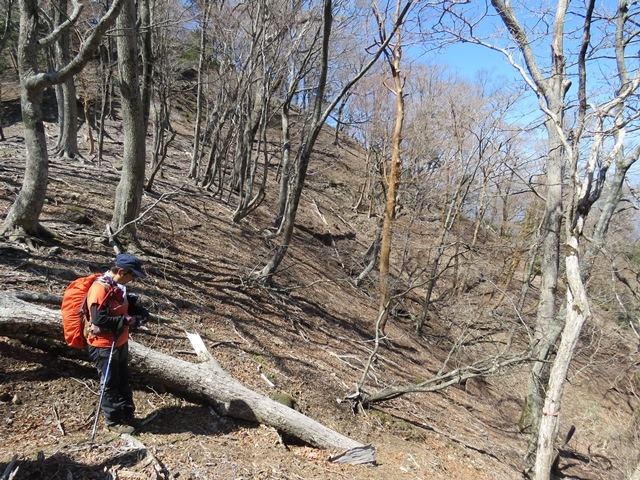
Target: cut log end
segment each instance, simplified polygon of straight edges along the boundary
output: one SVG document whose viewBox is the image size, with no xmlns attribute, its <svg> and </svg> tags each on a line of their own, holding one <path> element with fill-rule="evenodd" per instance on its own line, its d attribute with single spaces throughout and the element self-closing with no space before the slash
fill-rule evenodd
<svg viewBox="0 0 640 480">
<path fill-rule="evenodd" d="M 334 456 L 329 457 L 329 462 L 336 463 L 356 465 L 366 464 L 375 465 L 375 448 L 370 445 L 364 445 L 366 446 L 356 447 Z"/>
</svg>

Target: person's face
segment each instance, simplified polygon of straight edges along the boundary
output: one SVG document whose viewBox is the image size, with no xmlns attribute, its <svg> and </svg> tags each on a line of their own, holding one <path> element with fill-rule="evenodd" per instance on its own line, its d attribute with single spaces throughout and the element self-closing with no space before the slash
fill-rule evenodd
<svg viewBox="0 0 640 480">
<path fill-rule="evenodd" d="M 114 280 L 118 283 L 123 284 L 123 285 L 133 281 L 136 279 L 136 275 L 132 272 L 128 270 L 124 269 L 119 269 L 118 274 L 118 278 L 114 278 Z"/>
</svg>

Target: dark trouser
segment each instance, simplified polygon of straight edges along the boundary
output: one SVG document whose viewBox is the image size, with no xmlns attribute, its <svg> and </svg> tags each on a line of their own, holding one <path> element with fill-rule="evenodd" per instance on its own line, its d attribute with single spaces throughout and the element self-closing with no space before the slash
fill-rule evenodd
<svg viewBox="0 0 640 480">
<path fill-rule="evenodd" d="M 132 391 L 129 385 L 128 356 L 128 342 L 114 349 L 111 363 L 105 385 L 105 389 L 102 404 L 102 409 L 105 415 L 107 425 L 121 424 L 134 415 L 135 408 L 132 395 Z M 110 348 L 104 348 L 89 346 L 88 349 L 90 358 L 97 368 L 102 380 L 106 371 L 109 360 Z"/>
</svg>

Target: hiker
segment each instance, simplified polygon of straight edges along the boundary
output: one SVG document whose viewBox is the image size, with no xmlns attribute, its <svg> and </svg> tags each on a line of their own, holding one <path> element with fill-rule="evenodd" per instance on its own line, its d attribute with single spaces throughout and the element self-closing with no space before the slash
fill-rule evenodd
<svg viewBox="0 0 640 480">
<path fill-rule="evenodd" d="M 91 285 L 87 294 L 87 306 L 89 310 L 89 320 L 86 333 L 89 355 L 99 372 L 101 379 L 106 375 L 101 406 L 104 413 L 108 430 L 118 433 L 133 433 L 142 426 L 142 422 L 134 416 L 135 408 L 131 389 L 129 385 L 128 352 L 128 343 L 129 329 L 137 327 L 148 319 L 149 311 L 136 304 L 137 297 L 127 292 L 127 284 L 137 278 L 146 277 L 140 260 L 132 254 L 124 253 L 116 256 L 114 265 Z M 115 343 L 109 367 L 109 360 L 113 341 Z"/>
</svg>

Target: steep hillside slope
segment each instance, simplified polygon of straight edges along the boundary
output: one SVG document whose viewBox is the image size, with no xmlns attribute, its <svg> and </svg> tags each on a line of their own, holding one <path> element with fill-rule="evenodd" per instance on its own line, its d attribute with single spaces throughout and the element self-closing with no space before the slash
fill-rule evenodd
<svg viewBox="0 0 640 480">
<path fill-rule="evenodd" d="M 277 189 L 272 184 L 266 202 L 242 223 L 232 223 L 230 205 L 185 180 L 191 138 L 184 124 L 153 192 L 145 194 L 138 230 L 149 277 L 133 286 L 151 310 L 175 321 L 170 325 L 151 325 L 149 331 L 135 334 L 135 339 L 150 347 L 191 361 L 193 357 L 183 330 L 199 332 L 223 367 L 247 386 L 266 395 L 283 392 L 294 397 L 299 411 L 346 435 L 377 447 L 377 467 L 344 467 L 326 462 L 327 453 L 281 438 L 273 429 L 217 417 L 209 407 L 194 404 L 138 377 L 133 379 L 139 416 L 158 414 L 138 436 L 168 471 L 167 478 L 327 479 L 331 478 L 518 479 L 526 439 L 516 430 L 527 365 L 506 369 L 489 378 L 474 379 L 438 392 L 407 395 L 355 415 L 344 397 L 353 393 L 373 346 L 377 301 L 375 277 L 359 289 L 352 282 L 363 267 L 363 256 L 374 235 L 378 219 L 353 211 L 365 166 L 357 145 L 346 140 L 339 148 L 331 144 L 331 133 L 325 130 L 312 163 L 293 242 L 277 276 L 275 289 L 259 288 L 250 282 L 251 274 L 263 266 L 275 244 L 269 230 Z M 85 359 L 69 360 L 0 336 L 0 473 L 16 453 L 21 463 L 18 478 L 148 478 L 154 466 L 138 461 L 137 454 L 124 440 L 100 429 L 95 450 L 87 446 L 96 401 L 97 375 Z M 114 254 L 101 236 L 110 217 L 122 148 L 116 124 L 111 126 L 104 163 L 67 164 L 51 159 L 50 182 L 42 221 L 57 237 L 31 251 L 4 243 L 0 245 L 0 274 L 2 289 L 35 291 L 59 295 L 73 277 L 105 269 Z M 635 466 L 638 442 L 638 399 L 632 390 L 638 359 L 627 334 L 597 314 L 574 365 L 562 419 L 561 434 L 575 424 L 578 430 L 560 458 L 559 468 L 565 478 L 624 479 Z M 439 372 L 453 343 L 463 338 L 464 325 L 475 318 L 475 307 L 483 302 L 482 276 L 510 255 L 488 244 L 476 261 L 474 285 L 462 296 L 442 302 L 422 337 L 415 335 L 410 318 L 399 314 L 390 319 L 385 342 L 368 378 L 369 390 L 421 382 Z M 20 186 L 24 155 L 19 122 L 4 129 L 8 140 L 0 145 L 0 212 L 5 212 Z M 398 239 L 411 231 L 418 246 L 429 245 L 438 226 L 426 219 L 410 224 L 401 216 L 397 225 Z M 520 317 L 506 301 L 494 312 L 484 312 L 484 324 L 489 331 L 500 316 L 520 327 L 534 318 Z M 447 368 L 475 359 L 491 349 L 478 341 L 462 347 Z M 80 208 L 86 213 L 87 223 L 74 223 L 68 215 Z M 510 340 L 525 346 L 528 339 L 519 333 Z M 55 124 L 46 124 L 52 143 L 55 139 Z M 266 375 L 276 387 L 269 386 L 260 375 Z"/>
</svg>

